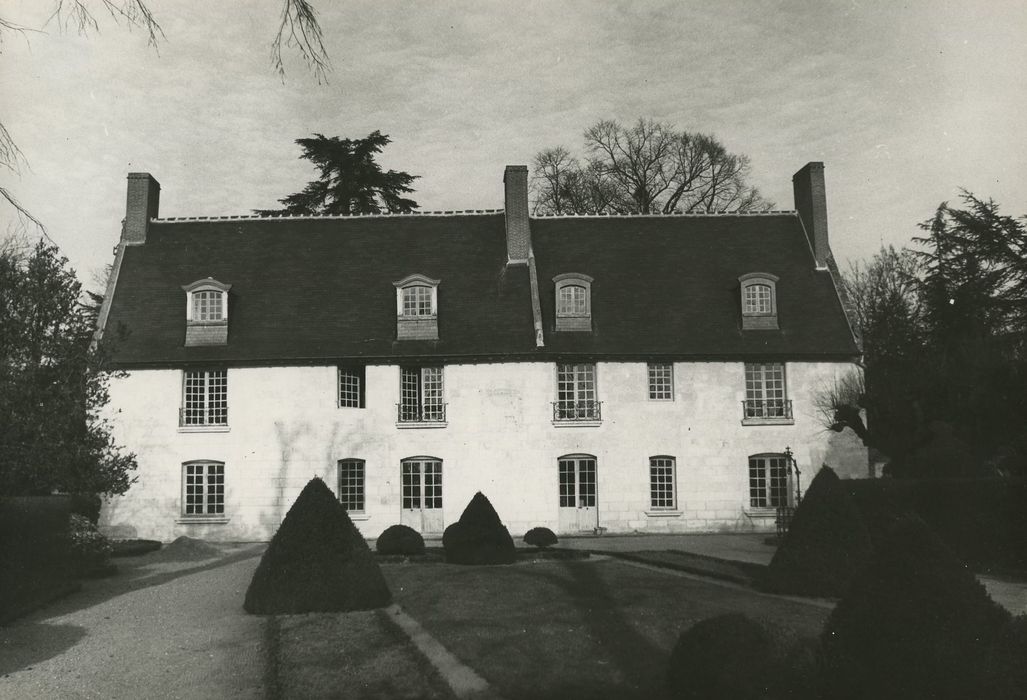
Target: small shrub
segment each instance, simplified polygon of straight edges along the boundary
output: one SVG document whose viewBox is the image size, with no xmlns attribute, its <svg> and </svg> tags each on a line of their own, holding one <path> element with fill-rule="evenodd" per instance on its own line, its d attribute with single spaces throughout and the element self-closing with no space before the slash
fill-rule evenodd
<svg viewBox="0 0 1027 700">
<path fill-rule="evenodd" d="M 986 652 L 1010 616 L 990 599 L 980 582 L 918 517 L 905 517 L 899 520 L 865 569 L 854 578 L 849 591 L 830 616 L 822 635 L 822 683 L 826 698 L 923 698 L 950 699 L 978 697 L 982 687 Z"/>
<path fill-rule="evenodd" d="M 380 569 L 365 541 L 329 488 L 317 477 L 307 484 L 290 509 L 261 559 L 246 594 L 244 608 L 247 612 L 259 614 L 293 614 L 311 612 L 340 612 L 384 607 L 391 602 L 391 595 Z"/>
<path fill-rule="evenodd" d="M 731 613 L 700 621 L 681 634 L 671 654 L 667 681 L 673 698 L 703 700 L 714 698 L 745 700 L 764 698 L 772 676 L 775 649 L 772 639 L 760 624 L 740 613 Z"/>
<path fill-rule="evenodd" d="M 95 524 L 88 517 L 75 513 L 69 516 L 68 531 L 72 569 L 79 576 L 92 576 L 112 573 L 110 559 L 113 549 L 108 539 L 98 531 Z"/>
<path fill-rule="evenodd" d="M 422 535 L 410 527 L 403 525 L 392 525 L 380 534 L 376 542 L 376 550 L 379 554 L 400 555 L 423 555 L 425 551 L 425 544 Z"/>
<path fill-rule="evenodd" d="M 872 552 L 871 538 L 862 517 L 849 495 L 845 492 L 833 470 L 825 466 L 817 473 L 793 518 L 788 532 L 760 581 L 761 588 L 774 592 L 809 596 L 838 597 L 843 595 L 855 572 L 865 565 Z"/>
<path fill-rule="evenodd" d="M 557 536 L 550 529 L 543 527 L 534 527 L 524 534 L 523 540 L 526 544 L 540 548 L 546 548 L 557 544 L 558 540 Z"/>
<path fill-rule="evenodd" d="M 516 550 L 511 536 L 488 499 L 479 491 L 472 499 L 457 522 L 446 528 L 443 535 L 443 545 L 447 562 L 461 564 L 512 564 L 516 558 Z"/>
</svg>

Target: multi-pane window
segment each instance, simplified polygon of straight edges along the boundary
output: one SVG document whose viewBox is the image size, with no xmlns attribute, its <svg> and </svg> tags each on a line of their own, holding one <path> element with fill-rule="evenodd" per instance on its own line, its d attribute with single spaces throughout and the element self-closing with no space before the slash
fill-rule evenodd
<svg viewBox="0 0 1027 700">
<path fill-rule="evenodd" d="M 442 509 L 442 461 L 434 458 L 412 458 L 401 461 L 402 509 Z"/>
<path fill-rule="evenodd" d="M 569 456 L 558 459 L 559 479 L 559 507 L 574 507 L 593 508 L 596 504 L 596 458 L 589 456 Z"/>
<path fill-rule="evenodd" d="M 426 367 L 401 367 L 401 402 L 399 408 L 399 422 L 420 421 L 445 421 L 445 404 L 443 400 L 443 369 L 440 365 Z"/>
<path fill-rule="evenodd" d="M 596 369 L 594 364 L 584 363 L 580 364 L 557 364 L 557 400 L 553 417 L 557 420 L 596 420 L 600 418 L 600 410 L 599 403 L 596 399 Z"/>
<path fill-rule="evenodd" d="M 223 303 L 224 293 L 217 291 L 197 291 L 192 293 L 192 320 L 195 322 L 218 322 L 224 320 L 224 308 Z"/>
<path fill-rule="evenodd" d="M 648 396 L 650 400 L 673 400 L 673 365 L 669 363 L 650 363 L 648 366 Z"/>
<path fill-rule="evenodd" d="M 338 494 L 340 502 L 348 512 L 363 512 L 365 508 L 365 461 L 358 459 L 346 459 L 338 461 Z"/>
<path fill-rule="evenodd" d="M 183 465 L 183 515 L 188 516 L 220 516 L 225 514 L 225 495 L 224 464 L 217 462 L 191 462 Z"/>
<path fill-rule="evenodd" d="M 773 311 L 771 287 L 766 284 L 755 283 L 744 286 L 743 305 L 743 312 L 749 314 L 771 314 Z"/>
<path fill-rule="evenodd" d="M 788 456 L 781 454 L 752 455 L 749 459 L 749 482 L 750 506 L 758 508 L 788 506 L 790 503 L 790 494 L 788 474 Z"/>
<path fill-rule="evenodd" d="M 184 372 L 183 401 L 180 424 L 184 426 L 220 426 L 227 425 L 227 370 L 213 370 L 211 371 L 188 371 Z"/>
<path fill-rule="evenodd" d="M 652 509 L 664 509 L 673 510 L 676 505 L 675 458 L 667 456 L 650 457 L 650 503 Z"/>
<path fill-rule="evenodd" d="M 585 287 L 580 285 L 567 285 L 559 288 L 558 293 L 557 313 L 563 315 L 588 315 L 588 293 Z"/>
<path fill-rule="evenodd" d="M 786 396 L 784 363 L 745 363 L 745 381 L 746 389 L 744 414 L 746 418 L 790 418 L 791 408 Z"/>
<path fill-rule="evenodd" d="M 420 285 L 413 285 L 402 288 L 402 316 L 431 316 L 434 312 L 432 305 L 433 290 L 432 287 Z"/>
<path fill-rule="evenodd" d="M 363 408 L 365 405 L 364 401 L 365 367 L 338 367 L 338 403 L 339 407 Z"/>
</svg>

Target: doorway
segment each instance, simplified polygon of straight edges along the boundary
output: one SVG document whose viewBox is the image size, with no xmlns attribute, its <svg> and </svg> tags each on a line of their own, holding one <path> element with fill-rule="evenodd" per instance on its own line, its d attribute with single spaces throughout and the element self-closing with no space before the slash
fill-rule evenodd
<svg viewBox="0 0 1027 700">
<path fill-rule="evenodd" d="M 401 523 L 423 534 L 438 534 L 443 533 L 442 460 L 431 457 L 415 457 L 406 459 L 401 462 L 401 486 L 402 490 L 401 501 Z"/>
<path fill-rule="evenodd" d="M 595 531 L 598 525 L 596 458 L 590 455 L 568 455 L 558 459 L 559 475 L 559 528 L 561 533 L 574 533 L 586 531 Z"/>
</svg>

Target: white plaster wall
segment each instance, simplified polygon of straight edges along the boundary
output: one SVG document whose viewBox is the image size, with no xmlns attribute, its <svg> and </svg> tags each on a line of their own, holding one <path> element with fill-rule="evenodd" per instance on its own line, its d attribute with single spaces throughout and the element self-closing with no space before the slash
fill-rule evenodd
<svg viewBox="0 0 1027 700">
<path fill-rule="evenodd" d="M 229 431 L 212 433 L 182 432 L 178 427 L 182 374 L 181 370 L 140 370 L 112 383 L 110 407 L 117 441 L 139 456 L 138 480 L 127 494 L 107 503 L 101 525 L 115 535 L 170 540 L 180 535 L 225 540 L 268 540 L 306 482 L 317 475 L 336 490 L 336 462 L 343 458 L 359 458 L 366 461 L 366 514 L 355 522 L 368 538 L 400 521 L 400 460 L 416 455 L 443 459 L 444 522 L 453 523 L 476 491 L 484 491 L 515 536 L 538 524 L 558 531 L 558 456 L 583 452 L 597 456 L 599 523 L 610 532 L 773 529 L 773 517 L 755 515 L 748 510 L 748 455 L 793 449 L 805 487 L 824 460 L 842 474 L 865 475 L 866 451 L 853 437 L 825 431 L 817 414 L 813 396 L 854 366 L 842 363 L 788 363 L 785 374 L 795 418 L 793 425 L 741 426 L 744 385 L 743 363 L 676 363 L 674 401 L 649 402 L 645 363 L 598 363 L 597 382 L 603 420 L 599 427 L 553 427 L 551 403 L 556 399 L 555 366 L 551 363 L 512 363 L 445 366 L 446 428 L 398 429 L 399 366 L 367 366 L 366 409 L 337 408 L 335 366 L 228 369 Z M 221 460 L 226 466 L 226 524 L 180 523 L 183 462 L 199 459 Z M 648 464 L 651 455 L 676 456 L 678 517 L 648 516 Z"/>
</svg>

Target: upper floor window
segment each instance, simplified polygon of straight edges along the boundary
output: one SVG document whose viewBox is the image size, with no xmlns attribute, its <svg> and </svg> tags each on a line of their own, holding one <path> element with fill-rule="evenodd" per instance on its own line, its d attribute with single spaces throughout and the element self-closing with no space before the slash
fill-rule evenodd
<svg viewBox="0 0 1027 700">
<path fill-rule="evenodd" d="M 343 408 L 363 408 L 365 404 L 365 369 L 362 365 L 352 367 L 338 367 L 338 407 Z"/>
<path fill-rule="evenodd" d="M 674 395 L 673 380 L 673 365 L 669 363 L 649 363 L 647 367 L 648 371 L 648 396 L 649 400 L 658 401 L 666 401 L 673 400 Z"/>
<path fill-rule="evenodd" d="M 779 278 L 769 273 L 750 273 L 739 277 L 741 295 L 742 323 L 743 330 L 769 330 L 778 329 L 778 321 L 776 287 Z"/>
<path fill-rule="evenodd" d="M 793 422 L 792 403 L 787 397 L 784 363 L 775 362 L 765 362 L 763 363 L 745 363 L 745 399 L 743 403 L 743 423 L 757 424 L 762 423 L 789 423 Z"/>
<path fill-rule="evenodd" d="M 444 401 L 443 366 L 405 366 L 400 368 L 400 393 L 401 401 L 398 407 L 398 424 L 430 424 L 424 427 L 444 426 L 446 418 L 446 405 Z"/>
<path fill-rule="evenodd" d="M 208 371 L 185 371 L 183 377 L 183 399 L 180 411 L 180 427 L 192 429 L 227 429 L 227 370 L 210 370 Z"/>
<path fill-rule="evenodd" d="M 420 274 L 414 274 L 393 283 L 396 288 L 397 330 L 397 339 L 430 340 L 438 340 L 437 318 L 438 314 L 438 287 L 441 281 L 432 279 Z"/>
<path fill-rule="evenodd" d="M 579 273 L 566 273 L 554 277 L 556 307 L 556 331 L 591 331 L 591 287 L 593 280 L 590 276 Z"/>
<path fill-rule="evenodd" d="M 597 401 L 596 380 L 596 365 L 589 363 L 578 364 L 557 364 L 557 401 L 553 403 L 554 415 L 554 423 L 578 422 L 582 421 L 598 423 L 601 419 L 601 402 Z"/>
<path fill-rule="evenodd" d="M 187 295 L 185 346 L 223 345 L 227 343 L 228 295 L 231 285 L 222 283 L 210 277 L 182 286 Z"/>
</svg>

